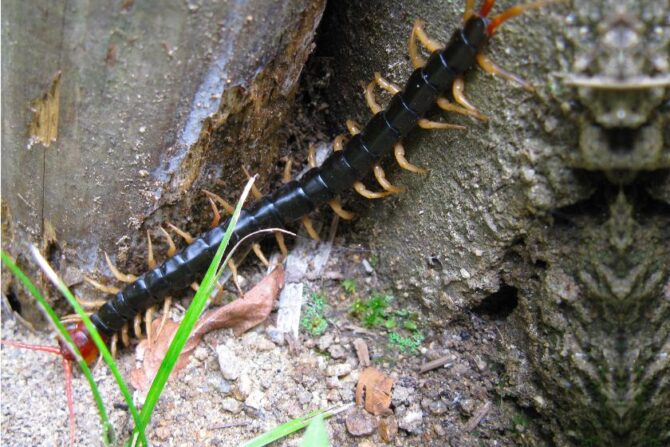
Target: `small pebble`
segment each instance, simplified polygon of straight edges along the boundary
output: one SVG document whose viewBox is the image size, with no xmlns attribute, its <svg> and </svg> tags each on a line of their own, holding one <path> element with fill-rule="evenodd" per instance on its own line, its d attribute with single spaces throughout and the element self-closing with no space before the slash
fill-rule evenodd
<svg viewBox="0 0 670 447">
<path fill-rule="evenodd" d="M 333 359 L 340 359 L 345 357 L 346 356 L 346 352 L 343 347 L 339 344 L 336 344 L 329 347 L 328 351 L 329 353 Z"/>
<path fill-rule="evenodd" d="M 326 351 L 332 345 L 334 338 L 335 337 L 331 334 L 329 333 L 324 335 L 319 338 L 317 343 L 318 347 L 321 351 Z"/>
<path fill-rule="evenodd" d="M 327 376 L 333 376 L 342 377 L 352 372 L 352 366 L 347 363 L 340 363 L 342 364 L 331 365 L 327 367 L 326 372 Z"/>
<path fill-rule="evenodd" d="M 240 375 L 240 362 L 233 350 L 224 345 L 218 345 L 216 351 L 220 369 L 222 374 L 225 379 L 233 381 L 237 379 Z"/>
<path fill-rule="evenodd" d="M 398 432 L 398 423 L 396 418 L 394 415 L 390 415 L 390 416 L 382 418 L 379 423 L 379 434 L 382 440 L 386 443 L 391 443 L 395 438 Z"/>
<path fill-rule="evenodd" d="M 408 408 L 403 408 L 398 411 L 398 427 L 410 433 L 416 434 L 421 433 L 421 429 L 423 422 L 423 413 L 418 403 L 414 403 Z"/>
<path fill-rule="evenodd" d="M 365 436 L 370 435 L 377 430 L 378 424 L 376 418 L 362 409 L 356 408 L 348 414 L 345 420 L 345 424 L 348 432 L 354 436 Z"/>
<path fill-rule="evenodd" d="M 232 398 L 225 398 L 221 403 L 221 408 L 225 411 L 235 414 L 239 413 L 240 412 L 242 408 L 242 404 L 238 401 Z"/>
</svg>

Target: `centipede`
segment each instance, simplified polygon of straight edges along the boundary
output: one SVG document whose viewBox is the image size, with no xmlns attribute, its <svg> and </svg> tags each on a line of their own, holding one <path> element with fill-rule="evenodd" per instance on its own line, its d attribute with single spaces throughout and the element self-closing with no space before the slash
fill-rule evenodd
<svg viewBox="0 0 670 447">
<path fill-rule="evenodd" d="M 366 92 L 368 103 L 374 114 L 367 124 L 359 128 L 350 122 L 349 127 L 353 136 L 345 142 L 340 138 L 335 140 L 333 151 L 320 166 L 313 166 L 299 179 L 290 181 L 269 195 L 260 198 L 242 212 L 230 238 L 229 247 L 266 228 L 285 228 L 303 219 L 318 208 L 328 205 L 344 219 L 353 217 L 340 205 L 339 196 L 352 188 L 367 198 L 381 198 L 401 191 L 386 180 L 379 162 L 393 155 L 401 168 L 417 173 L 423 172 L 422 168 L 413 165 L 405 159 L 401 142 L 417 127 L 428 129 L 460 127 L 426 119 L 427 115 L 435 108 L 482 118 L 481 114 L 463 98 L 463 76 L 478 65 L 487 72 L 521 84 L 525 89 L 533 89 L 525 81 L 496 66 L 484 53 L 485 46 L 504 22 L 529 10 L 543 7 L 552 0 L 542 0 L 513 6 L 495 15 L 491 15 L 496 0 L 483 0 L 477 9 L 475 0 L 466 0 L 463 25 L 454 32 L 446 45 L 442 46 L 428 37 L 419 22 L 415 23 L 410 40 L 410 57 L 415 68 L 403 86 L 395 86 L 376 73 Z M 91 317 L 91 321 L 106 342 L 138 315 L 188 287 L 202 275 L 212 261 L 230 222 L 230 216 L 208 231 L 193 239 L 188 245 L 160 264 L 142 274 L 107 301 Z M 70 326 L 69 331 L 82 357 L 90 364 L 98 355 L 98 350 L 84 324 L 80 322 Z M 375 85 L 393 95 L 385 107 L 378 106 L 372 94 Z M 372 172 L 385 190 L 379 192 L 368 191 L 361 182 Z M 60 356 L 72 362 L 76 357 L 65 344 L 60 343 Z M 417 38 L 430 54 L 425 61 L 417 52 L 416 43 Z"/>
</svg>

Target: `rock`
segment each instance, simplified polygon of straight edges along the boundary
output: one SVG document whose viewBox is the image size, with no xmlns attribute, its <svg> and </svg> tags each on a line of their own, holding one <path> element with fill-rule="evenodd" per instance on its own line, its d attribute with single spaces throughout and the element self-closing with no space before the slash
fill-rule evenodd
<svg viewBox="0 0 670 447">
<path fill-rule="evenodd" d="M 269 351 L 275 348 L 276 346 L 272 341 L 265 337 L 261 336 L 259 336 L 256 341 L 255 344 L 256 349 L 263 352 L 264 351 Z"/>
<path fill-rule="evenodd" d="M 373 416 L 360 408 L 356 408 L 348 414 L 345 420 L 345 424 L 348 432 L 354 436 L 365 436 L 370 435 L 376 431 L 378 426 L 377 419 Z"/>
<path fill-rule="evenodd" d="M 433 415 L 440 415 L 444 414 L 448 411 L 448 407 L 447 403 L 440 399 L 441 400 L 430 401 L 428 405 L 428 407 L 430 411 Z"/>
<path fill-rule="evenodd" d="M 245 401 L 246 405 L 256 410 L 260 410 L 263 406 L 265 400 L 265 396 L 263 392 L 259 390 L 253 390 L 249 395 Z"/>
<path fill-rule="evenodd" d="M 237 388 L 234 390 L 234 394 L 235 398 L 241 401 L 245 401 L 252 391 L 252 384 L 251 379 L 246 375 L 242 375 L 239 380 Z"/>
<path fill-rule="evenodd" d="M 279 330 L 274 326 L 268 326 L 266 329 L 266 335 L 271 341 L 277 345 L 282 346 L 286 343 L 285 337 L 283 332 Z"/>
<path fill-rule="evenodd" d="M 339 344 L 336 344 L 331 346 L 328 350 L 329 353 L 333 359 L 340 359 L 345 357 L 346 356 L 346 352 L 344 348 Z"/>
<path fill-rule="evenodd" d="M 330 346 L 332 345 L 334 338 L 333 334 L 327 333 L 319 338 L 317 344 L 317 345 L 321 351 L 327 351 Z"/>
<path fill-rule="evenodd" d="M 242 409 L 242 405 L 239 401 L 232 398 L 227 398 L 223 400 L 221 404 L 221 408 L 225 411 L 235 414 L 239 413 Z"/>
<path fill-rule="evenodd" d="M 399 406 L 410 402 L 410 398 L 414 393 L 414 389 L 410 388 L 400 385 L 396 384 L 393 390 L 392 395 L 392 401 L 395 406 Z"/>
<path fill-rule="evenodd" d="M 342 377 L 352 372 L 352 366 L 347 363 L 343 363 L 341 364 L 337 364 L 328 366 L 326 370 L 326 375 L 331 376 Z"/>
<path fill-rule="evenodd" d="M 333 389 L 341 387 L 341 383 L 337 376 L 332 376 L 334 377 L 328 377 L 326 380 L 327 387 L 330 389 Z"/>
<path fill-rule="evenodd" d="M 379 422 L 379 434 L 382 440 L 386 443 L 391 443 L 395 438 L 398 432 L 398 423 L 396 418 L 394 415 L 390 415 L 390 416 L 382 418 Z"/>
<path fill-rule="evenodd" d="M 417 434 L 421 433 L 421 429 L 423 422 L 423 412 L 418 404 L 414 403 L 409 407 L 404 407 L 398 411 L 398 424 L 399 428 L 413 434 Z"/>
<path fill-rule="evenodd" d="M 224 345 L 219 345 L 216 349 L 217 356 L 221 372 L 224 378 L 232 381 L 237 380 L 241 372 L 240 363 L 236 355 L 231 349 Z"/>
</svg>

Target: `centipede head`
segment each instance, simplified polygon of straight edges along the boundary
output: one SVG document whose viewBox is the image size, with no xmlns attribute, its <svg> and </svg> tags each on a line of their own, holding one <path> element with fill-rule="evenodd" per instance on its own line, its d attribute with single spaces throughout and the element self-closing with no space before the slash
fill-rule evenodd
<svg viewBox="0 0 670 447">
<path fill-rule="evenodd" d="M 99 351 L 83 322 L 77 322 L 79 323 L 69 325 L 67 329 L 85 362 L 90 365 L 98 357 Z M 60 350 L 60 354 L 65 359 L 69 361 L 74 361 L 75 357 L 68 345 L 61 340 L 59 340 Z"/>
</svg>

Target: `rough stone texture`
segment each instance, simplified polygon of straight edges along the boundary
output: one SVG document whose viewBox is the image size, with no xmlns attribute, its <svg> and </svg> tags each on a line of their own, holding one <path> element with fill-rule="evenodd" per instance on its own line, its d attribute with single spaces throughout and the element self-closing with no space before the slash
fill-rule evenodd
<svg viewBox="0 0 670 447">
<path fill-rule="evenodd" d="M 2 128 L 3 246 L 27 269 L 26 243 L 37 243 L 60 273 L 72 268 L 89 275 L 97 270 L 109 276 L 102 254 L 104 250 L 124 269 L 145 269 L 146 232 L 170 220 L 193 232 L 200 232 L 212 216 L 201 189 L 222 190 L 217 182 L 223 182 L 226 196 L 236 198 L 245 179 L 242 166 L 263 176 L 259 186 L 268 182 L 267 174 L 280 157 L 279 143 L 285 139 L 277 129 L 283 124 L 295 94 L 301 70 L 312 49 L 314 33 L 324 8 L 324 1 L 291 0 L 284 2 L 155 1 L 151 2 L 71 2 L 63 3 L 15 2 L 3 10 L 3 121 Z M 59 135 L 49 148 L 37 143 L 28 149 L 32 102 L 43 96 L 56 72 L 61 71 Z M 47 242 L 49 226 L 54 230 Z"/>
</svg>

